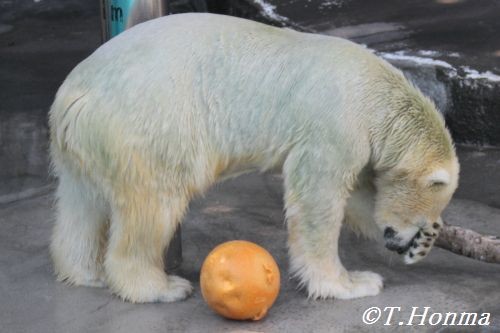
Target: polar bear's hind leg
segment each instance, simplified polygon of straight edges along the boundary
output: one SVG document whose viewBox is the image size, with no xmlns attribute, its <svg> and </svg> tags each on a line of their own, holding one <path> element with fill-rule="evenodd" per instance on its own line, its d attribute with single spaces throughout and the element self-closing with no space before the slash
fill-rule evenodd
<svg viewBox="0 0 500 333">
<path fill-rule="evenodd" d="M 107 210 L 106 203 L 88 183 L 79 177 L 73 175 L 62 167 L 59 172 L 59 182 L 56 194 L 57 202 L 56 219 L 50 247 L 51 254 L 54 264 L 55 272 L 59 280 L 70 284 L 97 287 L 105 286 L 102 262 L 106 240 L 107 226 Z"/>
<path fill-rule="evenodd" d="M 138 303 L 153 302 L 171 302 L 184 299 L 192 292 L 192 287 L 189 281 L 176 276 L 167 276 L 164 271 L 163 252 L 172 237 L 188 203 L 188 199 L 172 197 L 164 193 L 157 193 L 153 190 L 126 188 L 116 194 L 112 209 L 109 246 L 105 257 L 105 269 L 108 283 L 112 291 L 125 300 Z"/>
</svg>

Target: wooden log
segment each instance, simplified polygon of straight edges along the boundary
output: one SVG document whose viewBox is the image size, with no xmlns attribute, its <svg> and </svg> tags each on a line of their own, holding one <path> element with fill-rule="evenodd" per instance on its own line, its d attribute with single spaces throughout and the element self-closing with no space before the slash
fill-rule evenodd
<svg viewBox="0 0 500 333">
<path fill-rule="evenodd" d="M 500 237 L 494 236 L 482 235 L 472 230 L 444 223 L 444 225 L 437 240 L 434 245 L 457 254 L 465 256 L 485 262 L 500 264 Z"/>
</svg>

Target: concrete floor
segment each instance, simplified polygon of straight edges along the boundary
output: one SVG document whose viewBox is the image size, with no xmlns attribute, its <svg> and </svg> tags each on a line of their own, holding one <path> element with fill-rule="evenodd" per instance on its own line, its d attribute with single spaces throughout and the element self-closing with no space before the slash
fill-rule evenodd
<svg viewBox="0 0 500 333">
<path fill-rule="evenodd" d="M 283 223 L 281 180 L 279 176 L 250 174 L 216 186 L 205 198 L 193 202 L 183 225 L 184 262 L 177 273 L 189 279 L 195 287 L 195 294 L 185 301 L 171 304 L 156 304 L 136 305 L 123 302 L 104 289 L 70 287 L 55 281 L 48 253 L 48 246 L 52 215 L 52 197 L 50 193 L 5 206 L 0 209 L 0 292 L 3 300 L 0 304 L 0 331 L 16 333 L 25 332 L 49 333 L 66 332 L 328 332 L 354 332 L 397 331 L 399 321 L 407 322 L 413 306 L 430 306 L 432 312 L 466 311 L 491 312 L 490 328 L 474 328 L 474 332 L 500 332 L 500 269 L 498 265 L 482 263 L 435 248 L 423 262 L 413 266 L 404 266 L 398 257 L 376 242 L 359 239 L 348 230 L 344 230 L 341 241 L 341 256 L 348 269 L 374 270 L 385 277 L 385 288 L 379 296 L 347 301 L 338 300 L 312 301 L 306 299 L 304 291 L 296 290 L 296 282 L 289 279 L 286 250 L 286 231 Z M 222 319 L 216 315 L 205 305 L 199 290 L 199 273 L 202 262 L 210 250 L 219 243 L 235 239 L 243 239 L 255 242 L 267 248 L 278 262 L 282 275 L 282 287 L 278 299 L 266 318 L 259 322 L 239 322 Z M 454 199 L 444 216 L 450 223 L 464 225 L 481 232 L 500 235 L 500 209 L 467 199 Z M 370 326 L 363 324 L 361 315 L 371 306 L 400 306 L 402 310 L 395 320 L 393 326 L 382 326 L 383 322 Z M 441 326 L 411 326 L 414 331 L 437 331 Z"/>
<path fill-rule="evenodd" d="M 99 9 L 98 2 L 81 0 L 46 0 L 34 2 L 30 0 L 0 0 L 0 204 L 17 200 L 45 190 L 49 180 L 47 150 L 47 111 L 59 86 L 73 67 L 90 54 L 101 44 Z M 445 54 L 457 51 L 461 56 L 455 59 L 442 58 L 447 61 L 455 60 L 465 65 L 499 74 L 498 64 L 500 43 L 496 33 L 500 26 L 495 14 L 500 3 L 483 0 L 467 1 L 435 0 L 415 1 L 379 0 L 361 4 L 359 0 L 339 1 L 273 1 L 268 2 L 277 5 L 276 12 L 289 20 L 324 33 L 336 34 L 333 28 L 342 26 L 346 29 L 340 35 L 368 45 L 380 51 L 417 50 L 435 50 Z M 499 86 L 474 81 L 474 90 L 453 90 L 439 80 L 435 69 L 409 63 L 397 63 L 423 91 L 431 97 L 443 112 L 449 109 L 445 116 L 457 142 L 496 144 L 500 142 L 500 111 Z M 496 182 L 485 181 L 489 191 L 481 197 L 496 196 L 495 205 L 500 206 L 500 196 L 495 189 Z M 371 23 L 385 22 L 396 27 L 396 31 L 377 30 Z M 468 87 L 470 82 L 458 80 L 453 86 Z M 377 36 L 376 40 L 364 40 L 363 36 Z M 397 28 L 405 22 L 409 25 L 404 29 Z M 190 2 L 183 0 L 171 0 L 178 3 Z M 497 177 L 493 171 L 488 173 L 490 177 Z M 430 17 L 425 11 L 434 13 Z M 482 47 L 475 45 L 479 41 Z"/>
</svg>

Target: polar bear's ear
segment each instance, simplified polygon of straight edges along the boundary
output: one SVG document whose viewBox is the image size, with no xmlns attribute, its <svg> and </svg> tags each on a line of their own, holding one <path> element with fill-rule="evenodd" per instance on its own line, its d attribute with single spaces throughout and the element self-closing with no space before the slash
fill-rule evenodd
<svg viewBox="0 0 500 333">
<path fill-rule="evenodd" d="M 450 182 L 450 175 L 448 171 L 444 169 L 438 169 L 431 173 L 428 177 L 428 184 L 431 186 L 439 186 L 448 185 Z"/>
</svg>

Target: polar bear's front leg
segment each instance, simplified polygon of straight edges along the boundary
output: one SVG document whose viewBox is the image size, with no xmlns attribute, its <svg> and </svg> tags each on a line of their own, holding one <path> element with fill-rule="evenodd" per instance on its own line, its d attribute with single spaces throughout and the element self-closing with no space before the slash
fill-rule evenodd
<svg viewBox="0 0 500 333">
<path fill-rule="evenodd" d="M 355 271 L 349 273 L 343 266 L 338 255 L 338 244 L 341 226 L 344 216 L 347 189 L 350 185 L 344 183 L 347 177 L 339 172 L 325 172 L 324 170 L 334 170 L 332 165 L 329 169 L 324 163 L 306 158 L 301 158 L 300 163 L 286 162 L 284 170 L 285 186 L 285 201 L 287 212 L 287 221 L 289 237 L 288 241 L 291 273 L 300 280 L 300 285 L 306 287 L 310 298 L 330 298 L 349 299 L 377 295 L 383 287 L 382 277 L 376 273 Z"/>
<path fill-rule="evenodd" d="M 305 217 L 309 209 L 292 206 L 288 208 L 287 215 L 289 238 L 288 242 L 291 267 L 291 271 L 299 280 L 301 285 L 306 287 L 310 298 L 330 298 L 349 299 L 377 295 L 383 287 L 382 277 L 376 273 L 356 271 L 348 272 L 342 264 L 338 255 L 338 241 L 342 219 L 337 219 L 332 215 L 328 221 L 326 215 L 315 221 Z M 309 217 L 315 215 L 310 213 Z"/>
</svg>

